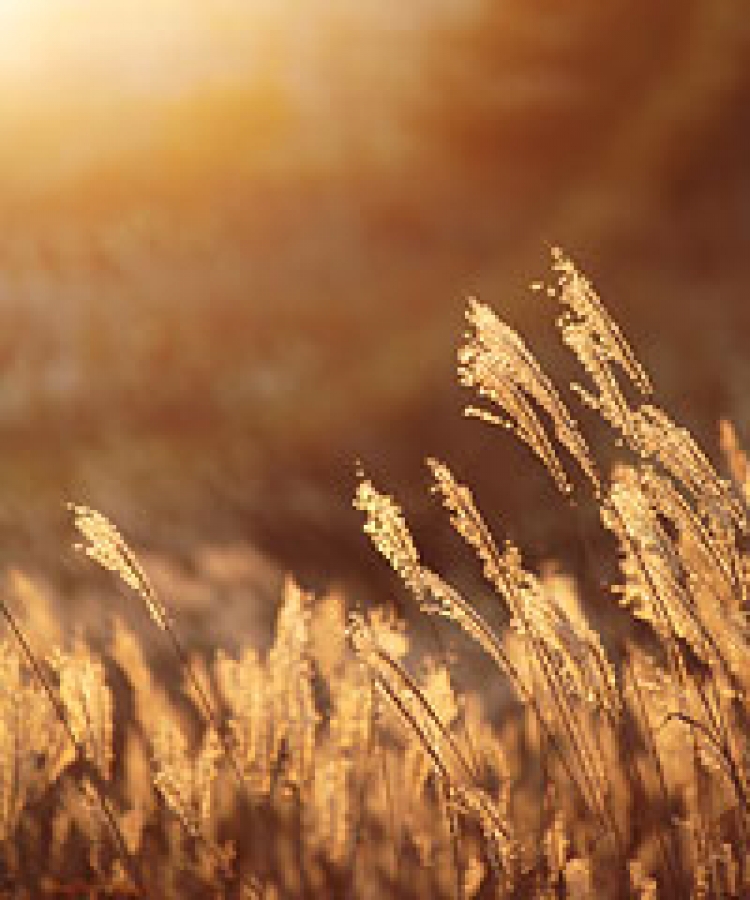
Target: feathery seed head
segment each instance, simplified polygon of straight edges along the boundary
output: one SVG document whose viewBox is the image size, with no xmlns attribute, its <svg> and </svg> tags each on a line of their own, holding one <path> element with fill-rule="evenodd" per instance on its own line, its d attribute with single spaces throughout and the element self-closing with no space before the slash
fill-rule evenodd
<svg viewBox="0 0 750 900">
<path fill-rule="evenodd" d="M 86 506 L 69 504 L 69 509 L 74 513 L 74 525 L 84 538 L 86 542 L 74 546 L 104 568 L 118 575 L 126 585 L 139 594 L 145 603 L 152 618 L 160 628 L 165 629 L 170 625 L 166 609 L 161 602 L 135 555 L 115 526 L 103 515 L 97 511 Z"/>
<path fill-rule="evenodd" d="M 364 531 L 369 536 L 377 550 L 384 556 L 410 589 L 417 595 L 421 589 L 421 567 L 418 552 L 399 505 L 389 496 L 378 491 L 368 478 L 359 482 L 354 501 L 354 507 L 366 515 Z"/>
<path fill-rule="evenodd" d="M 465 411 L 467 415 L 510 428 L 538 457 L 548 470 L 563 493 L 570 493 L 572 489 L 567 475 L 557 456 L 551 440 L 539 416 L 540 410 L 550 418 L 556 437 L 574 458 L 598 492 L 599 480 L 589 449 L 577 425 L 552 383 L 522 339 L 512 328 L 500 320 L 489 307 L 471 299 L 467 311 L 467 319 L 474 329 L 458 352 L 458 372 L 460 384 L 475 390 L 479 396 L 500 408 L 504 416 L 498 416 L 483 409 L 468 407 Z"/>
<path fill-rule="evenodd" d="M 617 325 L 606 310 L 591 283 L 578 269 L 572 260 L 556 247 L 552 251 L 552 269 L 558 273 L 559 295 L 560 302 L 568 309 L 562 318 L 561 325 L 563 332 L 570 326 L 580 325 L 584 328 L 605 362 L 617 362 L 643 396 L 650 396 L 653 392 L 651 380 L 633 352 Z"/>
</svg>

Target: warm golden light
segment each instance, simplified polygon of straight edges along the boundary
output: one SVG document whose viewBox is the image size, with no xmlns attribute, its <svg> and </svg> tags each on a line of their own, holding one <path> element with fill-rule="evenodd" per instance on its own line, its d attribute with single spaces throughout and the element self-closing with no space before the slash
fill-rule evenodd
<svg viewBox="0 0 750 900">
<path fill-rule="evenodd" d="M 0 97 L 5 112 L 0 120 L 0 161 L 14 168 L 13 183 L 35 189 L 103 167 L 122 171 L 188 173 L 198 178 L 230 164 L 245 173 L 334 168 L 357 146 L 366 146 L 379 165 L 391 165 L 409 151 L 400 130 L 401 107 L 415 92 L 421 76 L 422 27 L 428 5 L 364 0 L 355 4 L 332 0 L 302 0 L 284 5 L 266 0 L 220 0 L 207 4 L 191 0 L 8 0 L 0 5 Z M 432 19 L 457 15 L 454 3 L 429 4 Z"/>
</svg>

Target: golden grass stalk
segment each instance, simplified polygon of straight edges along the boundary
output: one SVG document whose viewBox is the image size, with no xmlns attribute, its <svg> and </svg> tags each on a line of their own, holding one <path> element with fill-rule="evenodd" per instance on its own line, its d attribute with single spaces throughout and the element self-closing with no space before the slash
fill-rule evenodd
<svg viewBox="0 0 750 900">
<path fill-rule="evenodd" d="M 552 442 L 536 411 L 544 411 L 551 421 L 556 437 L 575 459 L 598 491 L 599 478 L 587 445 L 578 427 L 549 378 L 516 332 L 498 318 L 489 307 L 471 299 L 466 317 L 473 329 L 466 344 L 459 351 L 459 380 L 462 385 L 476 390 L 480 396 L 498 406 L 507 419 L 503 419 L 485 410 L 468 407 L 465 414 L 511 428 L 517 435 L 539 458 L 550 472 L 562 492 L 569 493 L 572 489 L 569 479 L 555 452 Z"/>
<path fill-rule="evenodd" d="M 136 556 L 115 526 L 101 513 L 87 506 L 69 504 L 69 509 L 74 513 L 74 524 L 84 539 L 83 543 L 76 545 L 76 549 L 81 551 L 104 568 L 116 574 L 133 590 L 140 596 L 157 626 L 166 631 L 170 622 L 168 614 Z"/>
<path fill-rule="evenodd" d="M 380 645 L 362 616 L 352 615 L 350 622 L 350 637 L 355 651 L 366 667 L 380 695 L 409 732 L 414 736 L 431 762 L 433 769 L 443 786 L 449 805 L 476 819 L 486 839 L 491 860 L 503 874 L 510 875 L 515 849 L 508 823 L 494 802 L 476 782 L 478 776 L 432 704 L 401 664 Z"/>
<path fill-rule="evenodd" d="M 567 309 L 559 323 L 562 330 L 569 326 L 578 326 L 586 332 L 592 345 L 596 347 L 602 359 L 619 365 L 640 393 L 649 397 L 653 391 L 652 382 L 616 323 L 608 313 L 592 284 L 579 270 L 571 259 L 559 247 L 552 248 L 552 268 L 559 278 L 557 295 L 561 304 Z"/>
<path fill-rule="evenodd" d="M 73 751 L 77 762 L 86 761 L 86 749 L 79 741 L 66 713 L 65 705 L 46 674 L 16 618 L 4 601 L 0 599 L 0 610 L 14 637 L 22 658 L 36 681 L 40 690 L 49 702 Z M 107 795 L 105 783 L 96 767 L 88 767 L 85 779 L 76 782 L 76 786 L 82 793 L 93 794 L 97 805 L 107 823 L 119 855 L 132 882 L 145 898 L 150 894 L 146 889 L 137 864 L 127 845 L 120 828 L 115 810 Z"/>
</svg>

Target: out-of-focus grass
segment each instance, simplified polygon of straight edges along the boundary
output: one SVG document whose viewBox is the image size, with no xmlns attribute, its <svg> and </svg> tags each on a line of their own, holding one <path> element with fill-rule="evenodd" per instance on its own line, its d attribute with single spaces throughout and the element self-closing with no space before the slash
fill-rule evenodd
<svg viewBox="0 0 750 900">
<path fill-rule="evenodd" d="M 46 62 L 60 97 L 37 93 L 21 99 L 13 77 L 3 80 L 0 219 L 0 436 L 8 527 L 4 547 L 20 550 L 53 523 L 58 495 L 83 496 L 127 518 L 149 498 L 151 540 L 170 533 L 174 519 L 229 536 L 248 529 L 285 564 L 317 574 L 361 569 L 346 505 L 352 461 L 359 453 L 387 463 L 394 481 L 410 489 L 418 473 L 419 437 L 434 435 L 435 449 L 475 464 L 512 514 L 527 492 L 495 475 L 518 466 L 518 457 L 482 442 L 467 448 L 449 424 L 458 397 L 445 389 L 463 296 L 502 296 L 507 318 L 532 329 L 544 357 L 564 367 L 543 323 L 544 302 L 529 302 L 523 288 L 536 275 L 541 246 L 560 238 L 590 264 L 618 316 L 627 319 L 668 400 L 712 447 L 720 414 L 747 430 L 747 201 L 747 17 L 724 4 L 584 3 L 573 12 L 516 2 L 449 14 L 409 13 L 422 27 L 403 26 L 374 7 L 347 13 L 330 31 L 282 33 L 252 74 L 237 63 L 250 32 L 224 22 L 214 42 L 228 40 L 230 65 L 217 82 L 199 44 L 179 64 L 156 58 L 155 69 L 190 85 L 172 93 L 155 77 L 150 89 L 124 93 L 117 52 L 101 55 L 98 79 Z M 552 513 L 547 523 L 518 521 L 540 554 L 563 549 L 567 527 Z M 177 467 L 186 474 L 180 487 L 169 473 Z M 21 527 L 31 507 L 36 527 Z"/>
</svg>

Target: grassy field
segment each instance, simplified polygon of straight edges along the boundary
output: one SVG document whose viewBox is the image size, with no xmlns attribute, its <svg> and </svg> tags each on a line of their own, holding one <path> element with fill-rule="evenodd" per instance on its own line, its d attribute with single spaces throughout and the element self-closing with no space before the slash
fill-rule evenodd
<svg viewBox="0 0 750 900">
<path fill-rule="evenodd" d="M 614 433 L 616 457 L 602 468 L 574 413 L 520 335 L 477 300 L 468 306 L 469 331 L 459 355 L 458 378 L 484 405 L 466 407 L 468 417 L 511 430 L 542 466 L 565 501 L 584 548 L 598 547 L 587 533 L 597 512 L 619 572 L 611 582 L 597 551 L 580 582 L 549 565 L 534 573 L 513 541 L 494 538 L 471 492 L 441 461 L 427 460 L 435 492 L 490 588 L 467 595 L 424 562 L 399 504 L 360 473 L 354 504 L 375 547 L 398 574 L 416 613 L 447 619 L 466 640 L 457 642 L 445 626 L 409 630 L 393 604 L 363 608 L 337 593 L 315 598 L 287 578 L 274 623 L 236 615 L 232 599 L 272 588 L 273 571 L 245 548 L 201 553 L 188 577 L 153 558 L 142 564 L 110 520 L 86 505 L 68 509 L 85 555 L 113 574 L 140 611 L 140 622 L 127 626 L 136 610 L 104 605 L 100 590 L 75 616 L 79 635 L 64 639 L 43 587 L 17 572 L 10 581 L 13 599 L 1 607 L 10 631 L 0 646 L 2 672 L 2 863 L 9 896 L 305 897 L 336 896 L 587 898 L 743 897 L 749 885 L 747 844 L 748 738 L 747 513 L 750 467 L 728 422 L 721 429 L 728 479 L 719 475 L 689 432 L 654 403 L 652 381 L 591 285 L 566 256 L 553 251 L 553 279 L 532 287 L 559 306 L 558 330 L 586 379 L 572 390 Z M 190 630 L 208 615 L 211 631 Z M 180 598 L 178 612 L 164 594 Z"/>
</svg>

